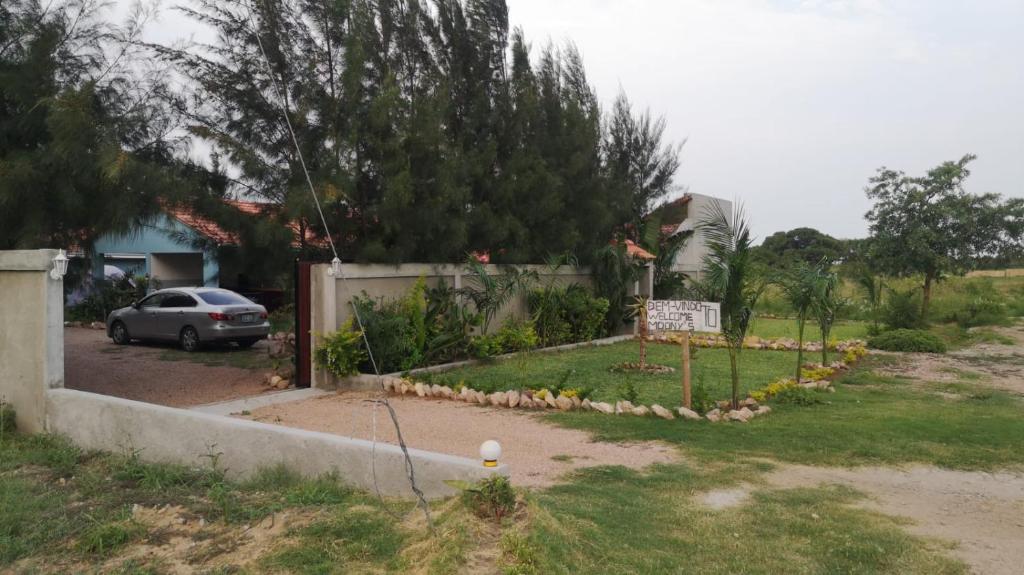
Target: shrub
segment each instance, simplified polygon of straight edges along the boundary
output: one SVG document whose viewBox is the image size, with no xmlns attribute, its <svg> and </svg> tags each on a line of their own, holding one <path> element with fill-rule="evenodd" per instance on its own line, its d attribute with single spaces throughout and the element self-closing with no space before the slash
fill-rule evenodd
<svg viewBox="0 0 1024 575">
<path fill-rule="evenodd" d="M 634 382 L 630 380 L 626 380 L 618 387 L 618 391 L 621 398 L 632 403 L 636 403 L 639 395 Z"/>
<path fill-rule="evenodd" d="M 946 313 L 940 318 L 946 322 L 954 322 L 963 328 L 967 328 L 988 325 L 1007 325 L 1011 323 L 1010 311 L 990 279 L 984 278 L 988 281 L 971 281 L 964 284 L 960 297 L 951 299 L 945 303 Z"/>
<path fill-rule="evenodd" d="M 533 323 L 528 321 L 524 322 L 509 318 L 504 322 L 502 327 L 495 336 L 498 345 L 503 353 L 512 353 L 530 350 L 536 348 L 539 344 L 539 339 L 534 328 Z"/>
<path fill-rule="evenodd" d="M 492 476 L 481 480 L 473 485 L 458 484 L 455 486 L 461 488 L 463 502 L 476 514 L 482 518 L 492 518 L 498 521 L 514 511 L 516 503 L 515 493 L 508 478 L 501 476 Z"/>
<path fill-rule="evenodd" d="M 362 333 L 353 327 L 353 319 L 349 319 L 343 327 L 335 332 L 322 338 L 322 342 L 315 351 L 315 361 L 318 367 L 338 377 L 345 377 L 359 373 L 359 365 L 368 358 L 363 346 Z"/>
<path fill-rule="evenodd" d="M 804 406 L 809 406 L 824 403 L 816 396 L 816 392 L 810 389 L 794 385 L 790 387 L 786 387 L 777 393 L 772 399 L 779 404 L 784 404 Z"/>
<path fill-rule="evenodd" d="M 921 303 L 916 289 L 903 292 L 892 290 L 882 311 L 883 322 L 890 330 L 901 329 L 917 329 L 924 326 L 924 322 L 921 317 Z"/>
<path fill-rule="evenodd" d="M 691 405 L 693 410 L 700 414 L 705 414 L 716 407 L 715 403 L 703 382 L 700 380 L 691 388 Z"/>
<path fill-rule="evenodd" d="M 486 335 L 472 338 L 469 343 L 468 350 L 471 356 L 477 359 L 487 359 L 502 354 L 502 348 L 498 338 L 494 335 Z"/>
<path fill-rule="evenodd" d="M 66 312 L 66 318 L 70 321 L 104 321 L 110 312 L 130 305 L 134 302 L 146 296 L 150 282 L 148 278 L 144 276 L 130 277 L 126 275 L 112 280 L 97 280 L 92 284 L 92 288 L 88 296 L 77 304 L 68 308 Z"/>
<path fill-rule="evenodd" d="M 604 322 L 609 306 L 607 299 L 592 296 L 581 286 L 574 284 L 567 287 L 551 287 L 532 291 L 528 296 L 528 304 L 541 345 L 546 347 L 593 340 L 604 335 Z"/>
<path fill-rule="evenodd" d="M 773 398 L 779 394 L 787 390 L 799 387 L 794 379 L 782 379 L 766 386 L 758 390 L 751 392 L 750 396 L 758 402 L 762 402 Z"/>
<path fill-rule="evenodd" d="M 940 338 L 931 333 L 919 330 L 899 329 L 880 334 L 869 339 L 869 346 L 875 349 L 890 351 L 945 353 L 946 345 Z"/>
</svg>

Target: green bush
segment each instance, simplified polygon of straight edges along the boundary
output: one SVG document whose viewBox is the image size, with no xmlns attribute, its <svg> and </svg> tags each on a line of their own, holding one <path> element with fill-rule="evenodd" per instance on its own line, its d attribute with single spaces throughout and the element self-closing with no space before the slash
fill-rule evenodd
<svg viewBox="0 0 1024 575">
<path fill-rule="evenodd" d="M 105 321 L 110 312 L 128 306 L 144 297 L 147 293 L 150 282 L 146 276 L 138 276 L 131 278 L 126 275 L 112 280 L 96 280 L 90 294 L 78 304 L 68 307 L 65 314 L 67 320 L 88 322 L 97 321 Z"/>
<path fill-rule="evenodd" d="M 990 278 L 982 278 L 964 281 L 955 297 L 949 297 L 937 301 L 933 311 L 942 322 L 954 322 L 963 328 L 968 328 L 989 325 L 1008 325 L 1012 323 L 1009 307 L 1004 302 L 1005 298 L 1001 295 Z"/>
<path fill-rule="evenodd" d="M 475 514 L 482 518 L 492 518 L 499 521 L 505 516 L 513 512 L 516 504 L 516 499 L 514 491 L 508 478 L 503 476 L 492 476 L 472 485 L 466 486 L 462 485 L 463 501 Z"/>
<path fill-rule="evenodd" d="M 528 321 L 524 322 L 509 318 L 503 323 L 502 327 L 495 336 L 498 343 L 503 353 L 512 353 L 530 350 L 536 348 L 539 344 L 539 339 L 535 330 L 533 323 Z"/>
<path fill-rule="evenodd" d="M 360 364 L 368 358 L 363 346 L 362 333 L 353 327 L 353 319 L 349 319 L 338 331 L 322 337 L 322 341 L 315 351 L 314 358 L 317 366 L 338 377 L 346 377 L 359 373 Z"/>
<path fill-rule="evenodd" d="M 906 291 L 900 291 L 892 290 L 882 310 L 882 321 L 890 330 L 909 329 L 918 329 L 925 326 L 921 316 L 921 301 L 916 288 Z"/>
<path fill-rule="evenodd" d="M 699 380 L 691 389 L 691 404 L 693 410 L 702 415 L 716 408 L 715 402 L 712 398 L 703 381 Z"/>
<path fill-rule="evenodd" d="M 471 327 L 480 325 L 481 317 L 458 304 L 455 291 L 443 284 L 436 288 L 427 288 L 425 279 L 421 277 L 405 295 L 396 299 L 373 299 L 364 294 L 353 298 L 353 304 L 358 311 L 368 341 L 380 369 L 384 373 L 401 371 L 462 358 L 472 353 L 468 334 Z M 365 363 L 361 368 L 365 371 L 370 371 L 371 366 Z"/>
<path fill-rule="evenodd" d="M 608 311 L 609 304 L 607 299 L 592 296 L 586 289 L 579 285 L 574 284 L 567 287 L 551 287 L 532 291 L 528 296 L 528 303 L 540 344 L 545 347 L 588 341 L 602 337 L 605 333 L 604 321 Z"/>
<path fill-rule="evenodd" d="M 939 337 L 926 331 L 907 329 L 897 329 L 899 330 L 888 331 L 870 338 L 868 344 L 871 348 L 889 351 L 945 353 L 946 345 Z"/>
<path fill-rule="evenodd" d="M 784 388 L 772 397 L 772 401 L 781 404 L 804 406 L 809 406 L 824 403 L 817 396 L 815 391 L 803 387 L 796 386 Z"/>
</svg>

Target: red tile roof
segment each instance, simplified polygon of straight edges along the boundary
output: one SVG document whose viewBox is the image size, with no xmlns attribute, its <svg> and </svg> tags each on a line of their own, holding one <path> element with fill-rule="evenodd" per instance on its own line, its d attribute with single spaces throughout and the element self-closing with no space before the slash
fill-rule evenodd
<svg viewBox="0 0 1024 575">
<path fill-rule="evenodd" d="M 179 206 L 168 206 L 164 209 L 169 215 L 191 229 L 221 245 L 227 245 L 238 244 L 240 240 L 236 234 L 222 228 L 218 223 L 207 217 L 196 213 L 187 207 Z M 267 203 L 236 200 L 225 200 L 225 203 L 245 214 L 256 216 L 269 216 L 280 210 L 278 206 Z M 307 224 L 304 233 L 305 239 L 307 244 L 326 247 L 330 244 L 327 240 L 317 237 Z M 298 221 L 292 220 L 287 225 L 292 231 L 295 238 L 292 243 L 292 247 L 299 247 L 301 243 L 298 237 L 302 227 Z"/>
</svg>

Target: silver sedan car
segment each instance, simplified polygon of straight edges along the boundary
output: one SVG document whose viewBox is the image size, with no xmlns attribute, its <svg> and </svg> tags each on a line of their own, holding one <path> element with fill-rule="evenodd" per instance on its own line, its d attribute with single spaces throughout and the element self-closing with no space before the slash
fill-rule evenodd
<svg viewBox="0 0 1024 575">
<path fill-rule="evenodd" d="M 157 291 L 130 306 L 111 312 L 107 319 L 107 334 L 116 344 L 125 345 L 134 340 L 155 340 L 178 341 L 183 349 L 190 352 L 198 350 L 204 342 L 236 342 L 239 346 L 246 348 L 267 337 L 270 331 L 267 311 L 264 307 L 232 291 L 215 288 L 170 288 Z"/>
</svg>

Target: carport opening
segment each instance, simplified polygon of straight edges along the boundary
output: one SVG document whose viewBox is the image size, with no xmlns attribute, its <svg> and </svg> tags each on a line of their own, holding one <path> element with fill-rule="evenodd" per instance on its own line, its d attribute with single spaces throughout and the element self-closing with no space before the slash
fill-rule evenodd
<svg viewBox="0 0 1024 575">
<path fill-rule="evenodd" d="M 153 311 L 152 320 L 158 323 L 160 313 L 173 317 L 190 312 L 182 303 L 186 298 L 179 297 L 151 298 L 156 288 L 172 291 L 202 285 L 203 254 L 168 253 L 149 255 L 151 279 L 139 273 L 112 273 L 99 281 L 88 271 L 88 281 L 69 285 L 65 292 L 64 358 L 66 388 L 173 407 L 188 408 L 267 395 L 296 387 L 291 331 L 294 319 L 294 307 L 279 299 L 267 306 L 272 327 L 271 338 L 259 341 L 250 347 L 241 346 L 234 342 L 220 343 L 205 341 L 198 352 L 186 352 L 172 332 L 181 326 L 168 327 L 157 337 L 133 338 L 128 345 L 120 345 L 114 341 L 106 319 L 112 310 L 134 301 L 139 303 L 139 311 Z M 272 387 L 269 383 L 274 375 L 279 378 Z M 255 322 L 263 323 L 257 312 Z M 105 270 L 114 265 L 104 262 Z M 242 321 L 240 313 L 235 319 Z"/>
</svg>

